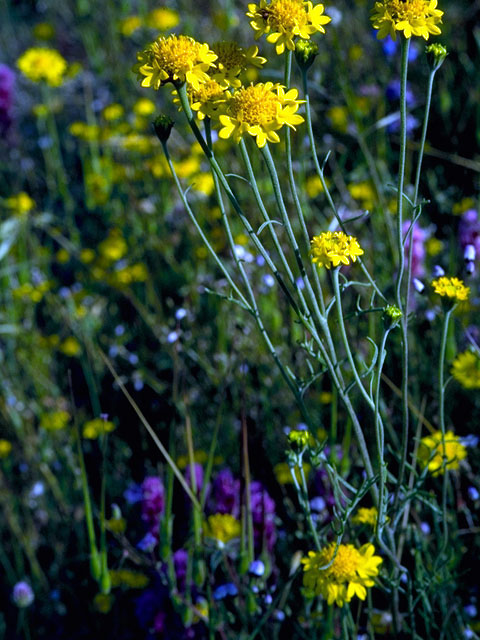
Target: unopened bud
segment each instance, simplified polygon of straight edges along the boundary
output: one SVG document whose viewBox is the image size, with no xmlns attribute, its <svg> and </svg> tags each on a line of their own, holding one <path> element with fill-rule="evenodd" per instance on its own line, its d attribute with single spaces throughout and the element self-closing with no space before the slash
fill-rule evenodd
<svg viewBox="0 0 480 640">
<path fill-rule="evenodd" d="M 470 261 L 466 263 L 465 268 L 467 274 L 469 275 L 473 275 L 475 271 L 475 263 L 472 261 Z"/>
<path fill-rule="evenodd" d="M 398 323 L 403 315 L 402 311 L 398 307 L 394 305 L 387 305 L 384 309 L 383 319 L 386 327 L 394 328 Z"/>
<path fill-rule="evenodd" d="M 444 61 L 447 55 L 447 50 L 443 45 L 439 44 L 432 44 L 427 46 L 425 50 L 427 58 L 427 61 L 432 71 L 436 71 L 440 68 Z"/>
<path fill-rule="evenodd" d="M 476 257 L 476 250 L 474 245 L 470 244 L 469 244 L 465 246 L 464 255 L 464 260 L 467 262 L 471 262 L 475 261 Z"/>
<path fill-rule="evenodd" d="M 161 142 L 166 143 L 170 135 L 172 129 L 174 125 L 174 121 L 167 115 L 161 114 L 155 120 L 153 124 L 154 129 L 157 136 Z"/>
<path fill-rule="evenodd" d="M 415 289 L 418 293 L 423 293 L 425 286 L 419 279 L 413 277 L 412 282 Z"/>
<path fill-rule="evenodd" d="M 319 50 L 318 46 L 314 41 L 310 40 L 303 40 L 301 39 L 296 42 L 295 47 L 295 55 L 297 63 L 302 71 L 307 71 L 313 63 L 317 55 Z"/>
</svg>

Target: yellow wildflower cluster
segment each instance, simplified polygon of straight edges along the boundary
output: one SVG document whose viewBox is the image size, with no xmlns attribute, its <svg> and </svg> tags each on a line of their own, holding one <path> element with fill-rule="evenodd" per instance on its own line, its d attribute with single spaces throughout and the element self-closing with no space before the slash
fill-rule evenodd
<svg viewBox="0 0 480 640">
<path fill-rule="evenodd" d="M 59 52 L 53 49 L 35 47 L 29 49 L 21 55 L 17 62 L 17 66 L 23 74 L 33 82 L 45 82 L 49 85 L 54 87 L 59 86 L 63 83 L 67 69 L 67 62 Z"/>
<path fill-rule="evenodd" d="M 463 281 L 455 277 L 449 277 L 443 276 L 432 281 L 432 285 L 436 293 L 443 297 L 446 297 L 458 301 L 463 301 L 468 300 L 470 289 L 464 285 Z"/>
<path fill-rule="evenodd" d="M 358 509 L 358 510 L 351 520 L 353 524 L 366 524 L 372 527 L 376 526 L 378 518 L 378 511 L 375 507 L 367 508 L 362 507 Z"/>
<path fill-rule="evenodd" d="M 302 101 L 297 99 L 298 92 L 295 88 L 285 92 L 284 87 L 269 82 L 260 83 L 236 90 L 227 101 L 223 112 L 219 117 L 221 128 L 218 136 L 225 139 L 232 138 L 237 144 L 245 133 L 254 137 L 259 148 L 263 147 L 268 142 L 276 143 L 280 141 L 277 131 L 285 125 L 293 129 L 305 119 L 296 113 Z"/>
<path fill-rule="evenodd" d="M 467 457 L 467 452 L 466 447 L 461 443 L 460 438 L 451 431 L 445 432 L 445 444 L 442 443 L 442 434 L 440 430 L 432 434 L 421 439 L 418 453 L 419 459 L 425 468 L 425 465 L 434 477 L 444 473 L 445 469 L 458 469 L 460 461 Z"/>
<path fill-rule="evenodd" d="M 41 301 L 46 293 L 51 289 L 52 283 L 48 281 L 44 281 L 44 282 L 34 285 L 30 283 L 25 283 L 16 288 L 12 290 L 12 294 L 14 298 L 22 300 L 29 300 L 35 303 L 37 303 Z"/>
<path fill-rule="evenodd" d="M 55 411 L 43 414 L 40 419 L 40 427 L 48 431 L 58 431 L 64 429 L 70 421 L 70 415 L 67 411 L 63 410 Z"/>
<path fill-rule="evenodd" d="M 120 31 L 124 36 L 129 37 L 136 31 L 143 26 L 161 31 L 167 31 L 177 26 L 179 22 L 179 14 L 175 11 L 166 7 L 160 7 L 153 10 L 143 18 L 138 15 L 132 15 L 125 18 L 119 23 Z"/>
<path fill-rule="evenodd" d="M 389 36 L 395 40 L 398 32 L 403 32 L 404 37 L 420 36 L 428 41 L 430 35 L 438 35 L 442 32 L 438 26 L 444 13 L 437 9 L 437 0 L 378 0 L 374 5 L 371 18 L 374 28 L 378 30 L 377 38 L 381 39 Z"/>
<path fill-rule="evenodd" d="M 239 538 L 241 533 L 241 524 L 235 517 L 229 514 L 222 514 L 218 513 L 208 517 L 207 521 L 204 523 L 203 530 L 205 537 L 214 539 L 219 547 L 222 548 L 224 544 L 235 538 Z"/>
<path fill-rule="evenodd" d="M 212 50 L 217 56 L 214 67 L 209 71 L 209 75 L 225 89 L 229 87 L 238 88 L 243 84 L 240 77 L 246 70 L 252 67 L 260 68 L 268 60 L 258 55 L 258 47 L 254 46 L 245 49 L 235 42 L 231 41 L 223 41 L 214 43 L 211 47 Z"/>
<path fill-rule="evenodd" d="M 81 352 L 81 346 L 77 339 L 72 336 L 68 336 L 59 346 L 59 350 L 67 356 L 72 357 L 78 356 Z"/>
<path fill-rule="evenodd" d="M 290 443 L 298 445 L 298 447 L 303 448 L 310 444 L 313 445 L 315 441 L 308 430 L 302 430 L 292 429 L 288 434 L 288 439 Z"/>
<path fill-rule="evenodd" d="M 20 192 L 10 197 L 5 200 L 5 204 L 12 214 L 22 216 L 29 213 L 34 209 L 35 205 L 35 201 L 25 192 Z"/>
<path fill-rule="evenodd" d="M 331 21 L 330 17 L 324 15 L 324 6 L 320 4 L 313 6 L 313 2 L 300 0 L 260 0 L 259 5 L 252 3 L 248 5 L 247 17 L 251 18 L 250 24 L 256 33 L 255 38 L 257 39 L 266 34 L 268 42 L 274 44 L 278 55 L 282 54 L 286 48 L 293 51 L 296 47 L 294 42 L 297 37 L 307 40 L 313 34 L 318 32 L 325 33 L 323 26 Z"/>
<path fill-rule="evenodd" d="M 9 441 L 5 439 L 0 439 L 0 459 L 6 458 L 10 455 L 12 448 L 12 443 Z"/>
<path fill-rule="evenodd" d="M 468 350 L 459 354 L 458 354 L 452 364 L 452 375 L 461 385 L 467 389 L 480 389 L 480 355 L 476 352 Z"/>
<path fill-rule="evenodd" d="M 332 564 L 326 569 L 321 568 L 330 563 L 335 554 L 336 544 L 332 542 L 329 546 L 318 552 L 310 551 L 307 557 L 301 560 L 304 569 L 303 584 L 308 596 L 320 595 L 327 600 L 328 605 L 335 603 L 341 607 L 355 596 L 364 601 L 367 594 L 366 588 L 374 585 L 373 578 L 379 574 L 379 566 L 383 561 L 381 557 L 374 555 L 375 549 L 371 543 L 367 543 L 359 549 L 350 544 L 340 544 Z"/>
<path fill-rule="evenodd" d="M 115 429 L 115 425 L 111 421 L 105 420 L 101 418 L 96 418 L 86 422 L 83 427 L 82 433 L 84 438 L 91 439 L 97 439 L 100 435 L 110 433 Z"/>
<path fill-rule="evenodd" d="M 340 231 L 334 232 L 328 231 L 312 238 L 311 243 L 311 251 L 312 261 L 319 266 L 324 266 L 328 269 L 342 265 L 349 265 L 350 261 L 355 262 L 358 256 L 364 253 L 356 238 L 352 236 L 347 236 L 344 232 Z"/>
</svg>

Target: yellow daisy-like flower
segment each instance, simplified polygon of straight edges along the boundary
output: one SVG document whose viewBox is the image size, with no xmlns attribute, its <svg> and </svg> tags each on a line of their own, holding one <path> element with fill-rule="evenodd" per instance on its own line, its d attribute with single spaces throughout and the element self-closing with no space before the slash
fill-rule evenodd
<svg viewBox="0 0 480 640">
<path fill-rule="evenodd" d="M 197 90 L 190 86 L 186 89 L 192 111 L 196 112 L 198 119 L 202 120 L 206 117 L 212 118 L 218 116 L 219 109 L 226 100 L 228 96 L 224 87 L 214 79 L 210 79 L 206 82 L 201 84 Z M 174 103 L 180 105 L 180 101 L 175 90 L 173 93 L 174 99 Z M 181 105 L 178 109 L 181 110 Z"/>
<path fill-rule="evenodd" d="M 464 285 L 463 281 L 455 277 L 449 277 L 443 276 L 431 282 L 435 292 L 443 297 L 447 297 L 459 301 L 463 301 L 468 300 L 470 289 Z"/>
<path fill-rule="evenodd" d="M 311 243 L 311 251 L 312 261 L 320 266 L 325 266 L 328 270 L 332 266 L 336 267 L 342 264 L 349 265 L 350 261 L 355 262 L 358 256 L 362 255 L 364 252 L 355 237 L 347 235 L 341 231 L 332 232 L 328 231 L 312 238 Z"/>
<path fill-rule="evenodd" d="M 161 7 L 151 11 L 146 18 L 146 25 L 151 28 L 157 29 L 160 31 L 167 31 L 174 28 L 179 24 L 180 18 L 178 12 L 175 11 L 166 7 Z"/>
<path fill-rule="evenodd" d="M 305 119 L 296 113 L 302 101 L 297 100 L 298 93 L 296 89 L 291 89 L 285 93 L 283 87 L 270 83 L 260 83 L 236 90 L 225 104 L 225 111 L 218 117 L 222 127 L 219 132 L 219 137 L 225 139 L 232 138 L 237 144 L 245 133 L 254 137 L 259 148 L 265 147 L 266 141 L 276 143 L 280 141 L 277 131 L 285 125 L 293 129 Z"/>
<path fill-rule="evenodd" d="M 232 87 L 237 88 L 241 86 L 240 74 L 245 71 L 251 66 L 259 68 L 268 60 L 258 55 L 258 47 L 254 46 L 245 49 L 235 42 L 222 41 L 213 44 L 211 48 L 218 57 L 215 63 L 217 68 L 210 72 L 213 78 L 225 88 Z"/>
<path fill-rule="evenodd" d="M 457 355 L 453 362 L 451 371 L 452 375 L 461 385 L 467 389 L 480 389 L 480 356 L 475 352 L 468 350 Z"/>
<path fill-rule="evenodd" d="M 341 607 L 355 596 L 364 601 L 367 594 L 366 588 L 374 585 L 373 578 L 379 574 L 379 566 L 384 560 L 379 556 L 374 556 L 375 548 L 370 542 L 357 549 L 352 544 L 343 544 L 339 545 L 334 561 L 327 569 L 321 569 L 332 560 L 337 546 L 333 542 L 327 547 L 318 552 L 310 551 L 307 557 L 301 560 L 304 569 L 303 584 L 308 596 L 320 595 L 326 599 L 329 605 L 335 603 Z"/>
<path fill-rule="evenodd" d="M 241 533 L 241 524 L 235 517 L 230 514 L 223 514 L 217 513 L 209 517 L 203 527 L 204 535 L 209 538 L 214 539 L 219 547 L 221 548 L 232 539 L 239 538 Z"/>
<path fill-rule="evenodd" d="M 362 508 L 364 507 L 358 509 L 356 513 L 352 518 L 351 522 L 354 524 L 366 524 L 375 527 L 377 523 L 378 517 L 378 511 L 375 507 L 369 508 Z"/>
<path fill-rule="evenodd" d="M 8 457 L 12 450 L 12 443 L 9 441 L 5 439 L 0 439 L 0 459 Z"/>
<path fill-rule="evenodd" d="M 438 35 L 442 32 L 438 26 L 444 13 L 437 9 L 437 0 L 381 0 L 375 2 L 371 18 L 374 28 L 378 30 L 377 38 L 382 39 L 389 35 L 395 40 L 397 32 L 403 32 L 404 37 L 420 36 L 428 41 L 430 35 Z"/>
<path fill-rule="evenodd" d="M 17 66 L 23 74 L 33 82 L 45 82 L 49 85 L 54 87 L 59 86 L 63 83 L 64 77 L 67 70 L 67 62 L 59 52 L 53 49 L 43 48 L 30 48 L 21 55 L 17 62 Z"/>
<path fill-rule="evenodd" d="M 419 459 L 425 468 L 426 465 L 434 477 L 444 473 L 445 468 L 452 469 L 458 469 L 460 461 L 467 457 L 467 448 L 461 443 L 460 438 L 451 431 L 445 432 L 445 447 L 442 443 L 442 434 L 440 430 L 432 434 L 421 439 L 418 454 Z"/>
<path fill-rule="evenodd" d="M 48 431 L 58 431 L 64 429 L 68 424 L 70 420 L 70 415 L 67 411 L 63 410 L 51 412 L 42 415 L 40 421 L 40 427 Z"/>
<path fill-rule="evenodd" d="M 11 196 L 5 200 L 5 204 L 10 211 L 16 214 L 21 216 L 30 213 L 34 209 L 36 202 L 25 192 L 19 192 L 18 194 Z"/>
<path fill-rule="evenodd" d="M 207 72 L 214 64 L 217 56 L 206 43 L 202 44 L 187 35 L 171 35 L 167 37 L 161 36 L 148 45 L 146 49 L 136 54 L 138 62 L 133 68 L 141 82 L 142 87 L 153 87 L 156 91 L 161 86 L 169 82 L 176 84 L 188 83 L 197 91 L 200 85 L 210 79 Z"/>
<path fill-rule="evenodd" d="M 102 434 L 110 433 L 115 429 L 115 425 L 111 421 L 105 420 L 101 418 L 96 418 L 86 422 L 83 427 L 82 433 L 84 438 L 91 439 L 96 439 Z"/>
<path fill-rule="evenodd" d="M 317 32 L 325 33 L 323 26 L 332 20 L 329 16 L 323 15 L 324 7 L 321 3 L 315 6 L 310 1 L 298 0 L 261 0 L 259 5 L 252 3 L 248 5 L 247 17 L 252 18 L 250 24 L 256 32 L 255 36 L 256 40 L 263 35 L 267 35 L 267 41 L 275 45 L 277 55 L 282 54 L 286 48 L 293 51 L 295 47 L 294 39 L 298 37 L 305 39 L 309 39 L 311 35 Z"/>
</svg>

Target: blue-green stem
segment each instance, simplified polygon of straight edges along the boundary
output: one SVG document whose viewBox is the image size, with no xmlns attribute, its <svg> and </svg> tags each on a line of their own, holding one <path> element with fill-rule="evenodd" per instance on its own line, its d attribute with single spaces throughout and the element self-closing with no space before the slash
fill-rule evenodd
<svg viewBox="0 0 480 640">
<path fill-rule="evenodd" d="M 439 424 L 441 432 L 441 438 L 443 459 L 442 510 L 443 537 L 442 544 L 442 554 L 448 546 L 448 523 L 447 502 L 448 474 L 445 435 L 445 415 L 444 411 L 445 399 L 445 386 L 444 379 L 445 357 L 448 332 L 449 324 L 451 315 L 455 307 L 455 305 L 445 312 L 442 334 L 440 350 L 438 370 L 439 416 Z"/>
<path fill-rule="evenodd" d="M 375 429 L 377 444 L 378 459 L 379 475 L 379 495 L 378 516 L 376 528 L 377 536 L 381 536 L 382 530 L 386 521 L 386 510 L 387 506 L 386 501 L 387 496 L 386 489 L 387 470 L 384 455 L 384 430 L 382 422 L 380 419 L 380 391 L 382 370 L 386 356 L 386 352 L 385 347 L 388 336 L 391 329 L 389 328 L 384 330 L 382 337 L 380 346 L 375 394 Z"/>
<path fill-rule="evenodd" d="M 344 233 L 348 234 L 346 227 L 337 210 L 336 206 L 330 193 L 324 176 L 324 172 L 318 160 L 312 124 L 310 104 L 308 89 L 308 81 L 306 72 L 302 70 L 302 80 L 305 103 L 305 112 L 308 135 L 312 157 L 318 177 L 319 177 L 324 191 L 325 196 L 335 218 L 340 228 Z M 358 258 L 357 260 L 364 274 L 375 291 L 384 301 L 386 298 L 378 287 L 361 258 Z"/>
<path fill-rule="evenodd" d="M 313 540 L 318 552 L 322 548 L 313 518 L 308 497 L 308 490 L 305 476 L 303 468 L 303 450 L 296 458 L 297 465 L 293 466 L 290 466 L 290 470 L 293 483 L 307 519 L 309 527 Z M 302 482 L 301 486 L 296 474 L 298 468 Z"/>
<path fill-rule="evenodd" d="M 402 383 L 401 387 L 402 397 L 402 436 L 400 465 L 398 474 L 394 505 L 394 511 L 398 505 L 405 469 L 408 447 L 409 421 L 408 394 L 408 329 L 407 322 L 408 310 L 404 306 L 402 292 L 402 285 L 405 263 L 403 229 L 403 213 L 406 143 L 406 122 L 407 118 L 406 101 L 407 76 L 408 72 L 408 56 L 410 39 L 401 37 L 401 69 L 400 92 L 400 113 L 401 117 L 400 138 L 400 148 L 398 172 L 397 199 L 397 246 L 399 262 L 395 290 L 397 308 L 404 313 L 401 319 L 402 343 Z"/>
</svg>

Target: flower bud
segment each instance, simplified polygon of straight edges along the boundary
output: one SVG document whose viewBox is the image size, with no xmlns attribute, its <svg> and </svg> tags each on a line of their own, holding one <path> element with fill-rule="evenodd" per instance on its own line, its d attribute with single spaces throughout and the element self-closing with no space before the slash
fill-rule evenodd
<svg viewBox="0 0 480 640">
<path fill-rule="evenodd" d="M 303 40 L 301 39 L 296 42 L 295 47 L 295 55 L 297 63 L 301 70 L 306 72 L 310 67 L 313 63 L 318 53 L 319 48 L 317 44 L 311 40 Z"/>
<path fill-rule="evenodd" d="M 403 315 L 402 311 L 395 305 L 387 305 L 384 309 L 383 319 L 386 327 L 393 328 L 397 326 L 400 320 Z"/>
<path fill-rule="evenodd" d="M 422 293 L 424 291 L 425 287 L 425 285 L 418 279 L 413 277 L 412 282 L 415 289 L 418 293 Z"/>
<path fill-rule="evenodd" d="M 464 255 L 464 260 L 467 262 L 471 262 L 475 261 L 476 257 L 476 250 L 474 245 L 473 244 L 469 244 L 465 246 Z"/>
<path fill-rule="evenodd" d="M 436 71 L 440 68 L 444 61 L 447 55 L 447 50 L 443 45 L 439 44 L 432 44 L 427 46 L 425 50 L 427 58 L 427 61 L 432 71 Z"/>
<path fill-rule="evenodd" d="M 167 142 L 175 122 L 167 115 L 161 114 L 155 120 L 153 124 L 154 129 L 157 136 L 162 143 Z"/>
<path fill-rule="evenodd" d="M 13 601 L 17 607 L 21 608 L 25 608 L 32 604 L 34 600 L 34 594 L 32 589 L 30 585 L 25 581 L 21 581 L 14 585 L 12 596 Z"/>
<path fill-rule="evenodd" d="M 443 268 L 439 265 L 435 265 L 433 268 L 433 276 L 436 278 L 441 277 L 445 275 L 445 272 Z"/>
</svg>

